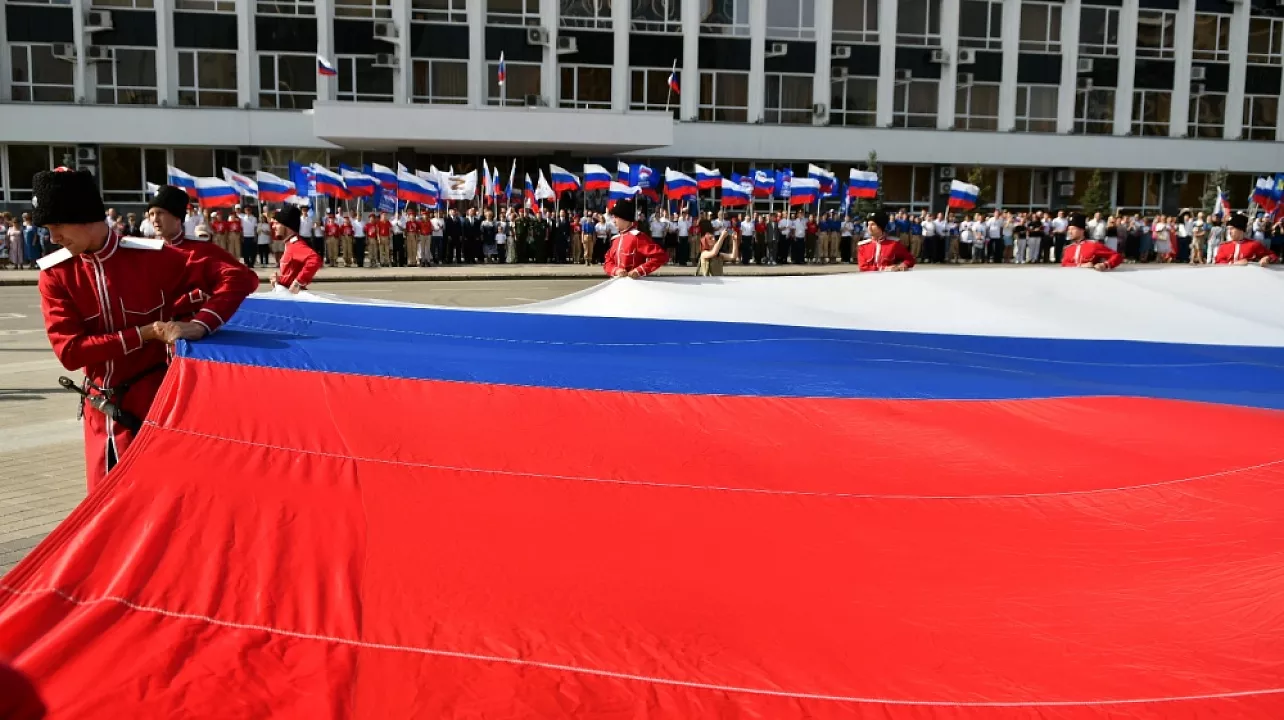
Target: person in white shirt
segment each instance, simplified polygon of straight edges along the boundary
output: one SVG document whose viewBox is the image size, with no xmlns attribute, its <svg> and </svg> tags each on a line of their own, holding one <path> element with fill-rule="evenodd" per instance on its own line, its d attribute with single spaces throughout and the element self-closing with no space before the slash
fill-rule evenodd
<svg viewBox="0 0 1284 720">
<path fill-rule="evenodd" d="M 154 238 L 156 235 L 155 227 L 151 221 L 150 218 L 144 215 L 143 220 L 140 222 L 139 229 L 143 237 L 148 238 Z"/>
<path fill-rule="evenodd" d="M 649 227 L 651 237 L 659 243 L 663 245 L 666 226 L 663 218 L 659 212 L 655 212 L 650 218 Z"/>
<path fill-rule="evenodd" d="M 433 211 L 429 220 L 431 228 L 430 243 L 430 262 L 440 264 L 443 260 L 445 251 L 444 240 L 444 231 L 445 223 L 439 212 Z M 510 255 L 515 252 L 515 244 L 509 243 L 506 252 Z M 505 256 L 508 263 L 515 262 L 515 255 L 511 258 Z M 509 224 L 511 228 L 512 218 L 512 213 L 510 212 Z"/>
<path fill-rule="evenodd" d="M 351 224 L 353 235 L 352 243 L 353 259 L 358 267 L 364 267 L 365 254 L 367 242 L 367 225 L 373 218 L 372 212 L 364 221 L 358 213 L 353 215 Z"/>
<path fill-rule="evenodd" d="M 677 261 L 685 267 L 689 261 L 697 265 L 700 250 L 699 243 L 690 243 L 691 219 L 687 211 L 683 209 L 676 222 L 678 242 L 677 247 Z"/>
<path fill-rule="evenodd" d="M 1002 260 L 1002 242 L 1003 218 L 997 212 L 984 223 L 984 235 L 986 239 L 983 254 L 983 262 L 996 263 Z"/>
<path fill-rule="evenodd" d="M 806 264 L 806 256 L 807 220 L 800 211 L 791 221 L 791 262 L 798 264 Z"/>
<path fill-rule="evenodd" d="M 755 238 L 755 223 L 751 215 L 747 213 L 741 216 L 741 221 L 739 224 L 739 228 L 741 240 L 739 248 L 740 255 L 737 259 L 740 264 L 748 264 L 752 259 L 754 254 Z"/>
<path fill-rule="evenodd" d="M 188 213 L 184 221 L 184 236 L 185 240 L 197 240 L 196 231 L 197 227 L 202 224 L 202 216 L 199 212 L 189 208 Z"/>
<path fill-rule="evenodd" d="M 840 260 L 844 264 L 852 262 L 853 258 L 853 235 L 855 231 L 855 225 L 851 220 L 850 216 L 844 216 L 840 224 L 840 240 L 839 244 Z M 924 232 L 926 237 L 927 224 L 924 223 Z"/>
<path fill-rule="evenodd" d="M 1065 215 L 1065 211 L 1058 211 L 1057 216 L 1051 220 L 1050 227 L 1053 241 L 1051 249 L 1053 263 L 1059 265 L 1061 262 L 1066 242 L 1066 234 L 1068 226 L 1068 220 Z"/>
<path fill-rule="evenodd" d="M 302 238 L 305 243 L 311 243 L 314 224 L 313 210 L 309 210 L 301 216 L 298 237 Z"/>
</svg>

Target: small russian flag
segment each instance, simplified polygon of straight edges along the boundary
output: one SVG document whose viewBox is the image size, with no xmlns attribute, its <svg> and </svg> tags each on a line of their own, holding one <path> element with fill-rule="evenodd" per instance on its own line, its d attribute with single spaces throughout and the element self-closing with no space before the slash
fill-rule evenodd
<svg viewBox="0 0 1284 720">
<path fill-rule="evenodd" d="M 325 58 L 317 54 L 317 69 L 319 75 L 327 77 L 333 77 L 338 75 L 335 65 L 330 62 Z"/>
<path fill-rule="evenodd" d="M 975 185 L 968 184 L 954 179 L 951 183 L 951 188 L 949 198 L 947 202 L 947 207 L 951 208 L 968 209 L 974 208 L 977 203 L 979 195 L 979 188 Z"/>
<path fill-rule="evenodd" d="M 680 89 L 678 77 L 676 73 L 676 65 L 675 68 L 671 73 L 668 79 L 668 85 L 670 90 L 675 94 L 680 94 Z"/>
<path fill-rule="evenodd" d="M 497 77 L 498 85 L 503 87 L 506 83 L 506 64 L 504 54 L 502 51 L 498 64 Z"/>
</svg>

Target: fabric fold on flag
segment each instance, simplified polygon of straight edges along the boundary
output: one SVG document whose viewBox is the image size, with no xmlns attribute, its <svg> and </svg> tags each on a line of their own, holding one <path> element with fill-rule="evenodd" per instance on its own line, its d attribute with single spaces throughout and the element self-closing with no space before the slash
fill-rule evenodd
<svg viewBox="0 0 1284 720">
<path fill-rule="evenodd" d="M 877 173 L 870 171 L 863 171 L 854 168 L 850 170 L 847 196 L 853 198 L 873 199 L 877 197 L 879 186 L 879 179 Z"/>
<path fill-rule="evenodd" d="M 666 167 L 665 174 L 665 196 L 671 200 L 698 194 L 698 186 L 695 180 L 685 174 Z"/>
<path fill-rule="evenodd" d="M 608 190 L 612 181 L 609 171 L 603 166 L 595 164 L 584 164 L 584 189 L 587 191 L 604 190 Z"/>
<path fill-rule="evenodd" d="M 234 185 L 222 179 L 209 177 L 194 178 L 198 202 L 202 208 L 232 207 L 238 204 L 240 197 L 240 193 Z"/>
<path fill-rule="evenodd" d="M 579 179 L 573 174 L 558 165 L 550 164 L 550 171 L 552 190 L 559 195 L 565 192 L 572 192 L 580 188 L 580 184 Z"/>
<path fill-rule="evenodd" d="M 297 195 L 294 183 L 283 179 L 265 171 L 260 170 L 256 174 L 256 179 L 259 201 L 263 203 L 283 203 L 288 199 Z"/>
<path fill-rule="evenodd" d="M 954 179 L 951 183 L 950 193 L 947 206 L 951 208 L 966 209 L 971 209 L 977 205 L 979 194 L 979 187 Z"/>
<path fill-rule="evenodd" d="M 184 190 L 192 199 L 197 197 L 195 178 L 191 175 L 173 166 L 167 166 L 167 183 Z"/>
</svg>

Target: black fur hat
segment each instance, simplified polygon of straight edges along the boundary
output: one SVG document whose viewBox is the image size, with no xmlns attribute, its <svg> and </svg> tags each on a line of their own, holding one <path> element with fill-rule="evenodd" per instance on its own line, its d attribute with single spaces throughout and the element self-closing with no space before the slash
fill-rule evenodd
<svg viewBox="0 0 1284 720">
<path fill-rule="evenodd" d="M 636 222 L 636 202 L 631 199 L 622 199 L 616 203 L 611 211 L 612 216 L 631 222 Z"/>
<path fill-rule="evenodd" d="M 275 214 L 275 220 L 282 225 L 290 229 L 296 234 L 300 231 L 302 213 L 299 208 L 293 205 L 288 205 Z"/>
<path fill-rule="evenodd" d="M 181 189 L 171 185 L 166 185 L 161 187 L 155 196 L 148 204 L 149 209 L 155 207 L 166 211 L 179 220 L 184 220 L 189 202 L 189 196 Z"/>
<path fill-rule="evenodd" d="M 98 181 L 95 175 L 87 171 L 77 171 L 64 168 L 39 172 L 33 178 L 32 220 L 34 225 L 101 223 L 105 221 L 106 212 L 98 187 Z"/>
</svg>

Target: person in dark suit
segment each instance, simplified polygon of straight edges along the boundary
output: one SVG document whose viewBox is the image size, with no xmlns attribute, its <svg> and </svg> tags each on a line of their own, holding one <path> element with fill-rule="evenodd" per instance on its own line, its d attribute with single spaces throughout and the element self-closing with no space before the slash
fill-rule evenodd
<svg viewBox="0 0 1284 720">
<path fill-rule="evenodd" d="M 463 242 L 463 261 L 471 265 L 478 262 L 481 256 L 481 220 L 477 213 L 475 208 L 469 208 L 462 224 Z"/>
<path fill-rule="evenodd" d="M 462 258 L 463 226 L 457 209 L 451 208 L 445 221 L 444 235 L 446 240 L 446 252 L 444 262 L 448 264 L 461 262 Z"/>
</svg>

